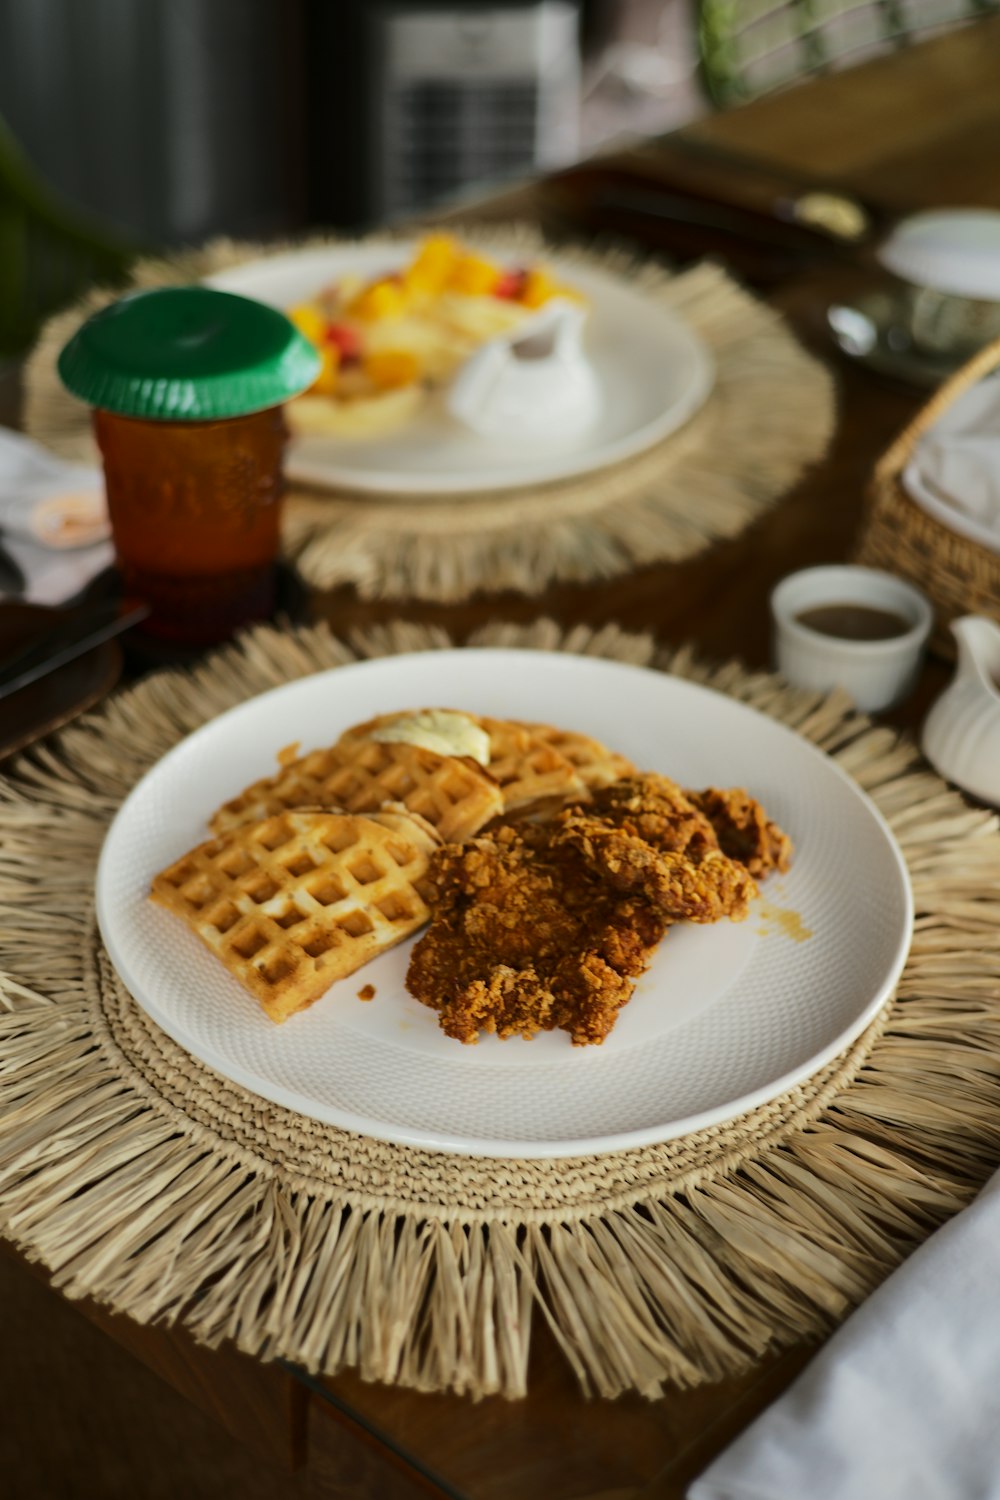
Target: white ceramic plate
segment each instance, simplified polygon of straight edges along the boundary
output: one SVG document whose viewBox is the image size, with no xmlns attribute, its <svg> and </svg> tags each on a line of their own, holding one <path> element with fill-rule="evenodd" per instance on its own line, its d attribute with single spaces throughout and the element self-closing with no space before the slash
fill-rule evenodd
<svg viewBox="0 0 1000 1500">
<path fill-rule="evenodd" d="M 309 1116 L 392 1141 L 490 1156 L 565 1156 L 660 1141 L 732 1117 L 801 1081 L 841 1050 L 872 1018 L 896 982 L 910 943 L 912 904 L 907 874 L 895 841 L 872 804 L 832 762 L 789 730 L 722 695 L 659 673 L 567 654 L 458 650 L 395 657 L 319 674 L 252 699 L 193 733 L 152 769 L 124 803 L 107 836 L 97 876 L 98 918 L 111 958 L 136 1000 L 180 1044 L 224 1075 L 263 1096 Z M 430 703 L 572 727 L 603 739 L 644 767 L 669 773 L 684 785 L 745 785 L 790 833 L 797 849 L 791 873 L 766 882 L 765 898 L 744 923 L 674 927 L 602 1047 L 574 1048 L 563 1032 L 505 1041 L 487 1035 L 471 1048 L 443 1036 L 434 1013 L 406 994 L 407 942 L 338 984 L 312 1008 L 277 1027 L 178 920 L 146 900 L 152 876 L 207 835 L 206 819 L 222 801 L 274 766 L 275 752 L 297 738 L 305 749 L 332 742 L 342 730 L 381 711 Z M 362 1004 L 356 993 L 371 982 L 377 998 Z"/>
<path fill-rule="evenodd" d="M 442 401 L 433 401 L 417 419 L 395 430 L 369 438 L 313 436 L 297 438 L 291 443 L 286 467 L 292 479 L 333 488 L 417 496 L 489 491 L 546 482 L 583 474 L 638 454 L 681 426 L 704 402 L 714 382 L 714 363 L 705 344 L 684 321 L 613 275 L 546 257 L 559 278 L 578 287 L 591 301 L 585 345 L 600 384 L 602 414 L 588 429 L 568 435 L 530 439 L 514 433 L 509 440 L 477 436 L 447 414 Z M 416 242 L 385 242 L 295 252 L 248 263 L 208 278 L 208 285 L 257 299 L 283 309 L 308 299 L 337 277 L 351 271 L 367 276 L 392 271 L 409 261 Z"/>
</svg>

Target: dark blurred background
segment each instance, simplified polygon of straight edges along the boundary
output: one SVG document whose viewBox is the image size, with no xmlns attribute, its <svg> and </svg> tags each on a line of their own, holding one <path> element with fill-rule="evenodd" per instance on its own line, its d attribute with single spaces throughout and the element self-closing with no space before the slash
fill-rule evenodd
<svg viewBox="0 0 1000 1500">
<path fill-rule="evenodd" d="M 265 236 L 315 225 L 355 228 L 411 214 L 470 190 L 575 159 L 627 133 L 669 129 L 702 108 L 688 0 L 303 0 L 0 0 L 0 115 L 34 173 L 67 201 L 127 240 L 146 246 L 198 241 L 209 235 Z"/>
<path fill-rule="evenodd" d="M 596 153 L 629 138 L 672 130 L 715 104 L 732 105 L 820 71 L 846 66 L 1000 6 L 998 0 L 718 0 L 0 0 L 0 359 L 26 349 L 46 316 L 93 281 L 122 282 L 134 253 L 202 241 L 214 235 L 261 239 L 300 233 L 311 226 L 353 231 L 404 219 Z"/>
</svg>

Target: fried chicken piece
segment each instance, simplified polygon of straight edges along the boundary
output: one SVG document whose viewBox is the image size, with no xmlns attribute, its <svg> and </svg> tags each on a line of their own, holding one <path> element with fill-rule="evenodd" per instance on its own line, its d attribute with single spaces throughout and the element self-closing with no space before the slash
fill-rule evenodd
<svg viewBox="0 0 1000 1500">
<path fill-rule="evenodd" d="M 740 922 L 747 914 L 749 902 L 757 893 L 757 886 L 745 867 L 725 855 L 721 850 L 694 844 L 687 852 L 661 851 L 644 840 L 575 809 L 560 816 L 554 838 L 556 845 L 575 849 L 593 872 L 602 876 L 615 890 L 642 897 L 669 922 L 713 923 L 724 917 Z"/>
<path fill-rule="evenodd" d="M 538 825 L 506 826 L 464 845 L 447 845 L 431 857 L 430 879 L 436 891 L 433 924 L 413 949 L 406 982 L 414 996 L 437 1011 L 445 1034 L 471 1044 L 481 1031 L 530 1037 L 542 1030 L 565 1029 L 577 1045 L 602 1042 L 633 990 L 633 980 L 645 967 L 668 922 L 645 901 L 625 895 L 593 876 L 573 851 L 553 848 L 550 829 Z"/>
<path fill-rule="evenodd" d="M 661 853 L 691 854 L 696 857 L 705 850 L 719 847 L 716 834 L 708 818 L 679 786 L 667 777 L 654 773 L 630 775 L 595 791 L 588 801 L 573 804 L 574 809 L 581 811 L 645 842 Z"/>
<path fill-rule="evenodd" d="M 697 860 L 706 848 L 721 848 L 724 855 L 744 866 L 757 880 L 775 870 L 784 871 L 789 867 L 792 849 L 791 841 L 775 822 L 769 820 L 761 805 L 743 789 L 709 789 L 698 792 L 684 790 L 664 776 L 651 773 L 625 778 L 595 793 L 589 802 L 573 804 L 580 810 L 633 834 L 662 852 L 681 852 Z"/>
<path fill-rule="evenodd" d="M 741 921 L 757 889 L 748 872 L 719 849 L 714 828 L 680 788 L 667 778 L 650 773 L 621 780 L 597 792 L 590 801 L 566 809 L 555 818 L 554 846 L 574 849 L 592 871 L 620 891 L 642 896 L 670 921 L 714 922 L 725 916 Z"/>
<path fill-rule="evenodd" d="M 710 822 L 723 852 L 746 867 L 755 878 L 765 878 L 773 869 L 783 872 L 789 868 L 792 850 L 791 840 L 776 823 L 770 821 L 761 805 L 743 789 L 724 789 L 709 788 L 700 792 L 687 792 L 687 798 Z"/>
<path fill-rule="evenodd" d="M 658 941 L 673 921 L 713 922 L 725 916 L 740 921 L 757 890 L 753 874 L 787 866 L 791 843 L 745 792 L 686 793 L 666 776 L 636 774 L 595 790 L 591 797 L 561 807 L 550 821 L 503 824 L 464 845 L 449 844 L 432 855 L 429 875 L 434 888 L 432 926 L 414 948 L 407 976 L 409 991 L 437 1012 L 444 1032 L 469 1044 L 484 1030 L 506 1037 L 560 1028 L 568 1030 L 575 1044 L 598 1043 L 609 1033 Z"/>
</svg>

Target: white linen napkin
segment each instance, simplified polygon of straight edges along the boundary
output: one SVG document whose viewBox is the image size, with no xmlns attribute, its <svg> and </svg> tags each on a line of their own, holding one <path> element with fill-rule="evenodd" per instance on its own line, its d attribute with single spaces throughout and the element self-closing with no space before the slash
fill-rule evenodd
<svg viewBox="0 0 1000 1500">
<path fill-rule="evenodd" d="M 918 441 L 902 478 L 905 488 L 919 505 L 947 526 L 1000 553 L 1000 380 L 992 375 L 964 393 Z"/>
<path fill-rule="evenodd" d="M 791 1388 L 719 1457 L 688 1490 L 688 1500 L 984 1500 L 1000 1498 L 1000 1177 L 997 1173 L 974 1202 L 935 1233 L 847 1320 Z"/>
<path fill-rule="evenodd" d="M 99 468 L 61 461 L 29 439 L 0 427 L 0 534 L 3 544 L 24 571 L 29 585 L 22 598 L 34 603 L 57 604 L 76 593 L 113 560 L 102 475 Z"/>
</svg>

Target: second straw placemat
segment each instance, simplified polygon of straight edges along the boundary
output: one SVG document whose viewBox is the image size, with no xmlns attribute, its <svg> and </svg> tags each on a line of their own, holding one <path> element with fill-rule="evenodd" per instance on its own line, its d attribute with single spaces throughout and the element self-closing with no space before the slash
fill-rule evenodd
<svg viewBox="0 0 1000 1500">
<path fill-rule="evenodd" d="M 296 486 L 289 495 L 284 545 L 310 584 L 321 589 L 352 582 L 363 597 L 458 601 L 478 591 L 514 590 L 533 595 L 555 582 L 585 582 L 617 576 L 637 566 L 692 557 L 717 540 L 735 537 L 785 494 L 807 465 L 823 457 L 835 422 L 833 384 L 829 371 L 803 350 L 779 314 L 736 285 L 718 266 L 706 264 L 677 275 L 626 253 L 559 247 L 559 261 L 570 269 L 574 262 L 627 278 L 632 289 L 680 315 L 704 338 L 716 362 L 716 382 L 704 408 L 682 428 L 639 456 L 578 478 L 503 492 L 415 502 L 412 497 L 336 494 Z M 77 307 L 50 321 L 28 363 L 25 378 L 25 426 L 31 435 L 65 457 L 92 456 L 88 412 L 63 390 L 55 370 L 56 355 L 84 315 L 119 294 L 95 290 Z M 135 287 L 175 284 L 287 249 L 217 242 L 202 249 L 136 265 Z M 538 235 L 522 227 L 462 232 L 463 238 L 506 254 L 538 257 L 548 252 Z M 332 241 L 311 240 L 306 250 Z"/>
<path fill-rule="evenodd" d="M 388 1144 L 308 1119 L 260 1099 L 197 1062 L 156 1027 L 118 981 L 98 938 L 92 911 L 96 862 L 108 824 L 136 781 L 187 732 L 254 693 L 354 659 L 450 645 L 443 632 L 399 625 L 340 642 L 324 626 L 288 634 L 262 627 L 191 673 L 165 672 L 149 678 L 16 762 L 0 789 L 0 910 L 0 1231 L 45 1265 L 68 1295 L 89 1295 L 142 1322 L 179 1320 L 208 1344 L 228 1338 L 255 1356 L 284 1356 L 326 1374 L 353 1365 L 366 1377 L 431 1390 L 525 1393 L 533 1318 L 546 1320 L 583 1388 L 606 1395 L 716 1379 L 744 1368 L 768 1349 L 815 1335 L 838 1321 L 942 1220 L 965 1204 L 1000 1160 L 1000 834 L 994 814 L 969 808 L 928 769 L 909 740 L 850 711 L 843 701 L 800 692 L 735 665 L 710 669 L 614 628 L 565 634 L 547 622 L 485 630 L 472 644 L 561 649 L 666 669 L 732 695 L 798 730 L 859 782 L 891 825 L 911 871 L 917 914 L 913 945 L 895 997 L 845 1052 L 800 1086 L 735 1120 L 662 1144 L 566 1160 L 493 1160 Z"/>
</svg>

